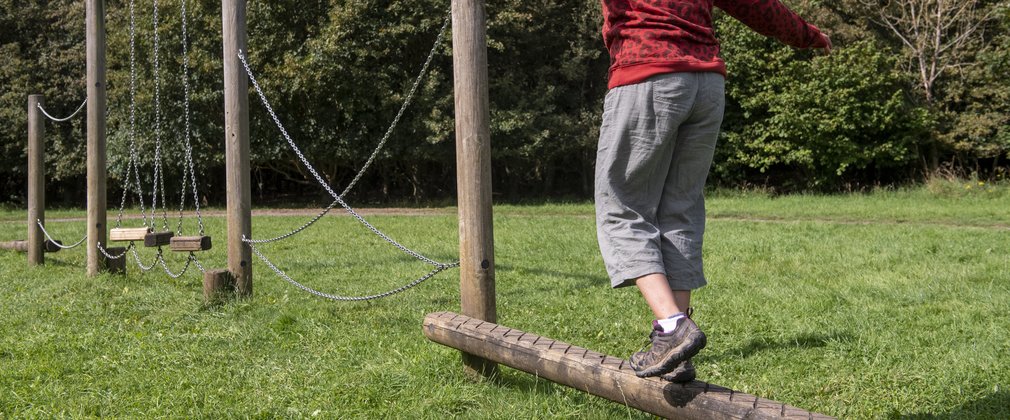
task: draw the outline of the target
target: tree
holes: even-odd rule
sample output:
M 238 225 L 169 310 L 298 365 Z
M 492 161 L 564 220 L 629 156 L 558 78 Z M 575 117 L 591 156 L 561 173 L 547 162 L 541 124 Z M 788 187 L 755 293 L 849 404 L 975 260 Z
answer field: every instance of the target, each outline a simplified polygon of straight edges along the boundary
M 984 27 L 999 9 L 998 5 L 989 6 L 984 0 L 895 0 L 879 1 L 861 0 L 862 4 L 871 10 L 876 10 L 876 22 L 889 29 L 901 42 L 909 60 L 909 67 L 916 76 L 919 89 L 926 103 L 932 108 L 938 107 L 935 89 L 939 79 L 945 76 L 957 74 L 954 70 L 970 65 L 974 58 L 973 52 L 966 47 L 973 44 L 984 46 Z M 929 172 L 935 171 L 939 165 L 939 154 L 937 141 L 929 141 L 927 168 Z

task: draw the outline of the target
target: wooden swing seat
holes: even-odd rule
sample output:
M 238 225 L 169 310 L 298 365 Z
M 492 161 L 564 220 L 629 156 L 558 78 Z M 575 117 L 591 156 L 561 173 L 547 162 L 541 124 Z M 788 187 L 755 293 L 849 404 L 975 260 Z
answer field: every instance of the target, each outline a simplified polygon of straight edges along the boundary
M 203 251 L 210 250 L 212 246 L 211 236 L 181 236 L 179 237 L 172 237 L 170 241 L 170 250 L 177 252 L 184 252 Z

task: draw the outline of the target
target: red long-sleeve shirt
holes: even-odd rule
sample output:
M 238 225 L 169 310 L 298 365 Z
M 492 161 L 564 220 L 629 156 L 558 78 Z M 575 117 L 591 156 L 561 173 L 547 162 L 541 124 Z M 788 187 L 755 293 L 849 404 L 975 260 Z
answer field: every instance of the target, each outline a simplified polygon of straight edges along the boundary
M 726 73 L 725 63 L 719 56 L 719 44 L 714 34 L 712 19 L 712 6 L 718 7 L 762 35 L 773 37 L 786 44 L 799 48 L 818 48 L 826 46 L 819 29 L 808 23 L 777 0 L 602 0 L 604 18 L 603 37 L 611 57 L 608 88 L 640 82 L 654 75 L 672 72 L 713 72 Z

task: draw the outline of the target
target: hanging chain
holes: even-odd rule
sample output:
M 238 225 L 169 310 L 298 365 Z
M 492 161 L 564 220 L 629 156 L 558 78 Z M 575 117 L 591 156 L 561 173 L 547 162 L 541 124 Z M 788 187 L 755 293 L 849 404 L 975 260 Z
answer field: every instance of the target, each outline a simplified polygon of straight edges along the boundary
M 155 163 L 152 193 L 152 219 L 154 218 L 158 208 L 158 194 L 160 189 L 162 206 L 163 230 L 168 230 L 168 222 L 165 195 L 164 178 L 162 162 L 162 122 L 160 88 L 161 83 L 160 70 L 160 38 L 159 34 L 158 1 L 153 0 L 153 67 L 154 89 L 154 114 L 155 154 L 154 159 Z
M 189 70 L 190 64 L 188 52 L 188 38 L 186 4 L 186 0 L 182 0 L 181 5 L 183 66 L 182 71 L 182 79 L 184 90 L 184 145 L 185 165 L 183 169 L 182 186 L 180 196 L 179 218 L 177 232 L 181 236 L 184 217 L 187 183 L 187 173 L 190 180 L 200 236 L 204 236 L 205 228 L 201 213 L 195 170 L 195 166 L 192 154 L 190 110 L 190 97 Z
M 435 261 L 401 244 L 378 229 L 367 221 L 338 196 L 322 178 L 305 156 L 305 155 L 288 133 L 277 114 L 260 87 L 260 83 L 256 79 L 242 55 L 242 51 L 238 50 L 238 58 L 244 67 L 249 79 L 267 110 L 270 114 L 281 133 L 298 156 L 302 164 L 322 187 L 344 210 L 375 233 L 402 251 L 433 266 L 439 265 Z M 242 241 L 248 242 L 248 238 L 243 237 Z
M 304 291 L 319 297 L 337 301 L 365 301 L 378 299 L 390 296 L 404 291 L 414 287 L 433 277 L 440 272 L 450 268 L 459 266 L 459 262 L 448 264 L 442 264 L 438 263 L 434 264 L 435 268 L 430 272 L 419 278 L 403 286 L 378 294 L 362 296 L 346 296 L 336 295 L 318 291 L 302 284 L 296 281 L 270 261 L 261 253 L 255 245 L 250 243 L 251 250 L 273 271 L 280 277 L 296 287 Z
M 44 115 L 51 120 L 57 122 L 64 122 L 76 116 L 85 106 L 87 102 L 87 98 L 85 98 L 81 105 L 70 115 L 64 118 L 58 118 L 54 117 L 47 112 L 43 107 L 41 103 L 37 103 L 37 107 L 42 113 Z
M 41 220 L 37 220 L 37 224 L 43 233 L 46 238 L 53 244 L 58 247 L 62 249 L 72 249 L 77 247 L 81 245 L 87 238 L 86 234 L 82 239 L 72 245 L 63 245 L 54 239 L 46 229 Z
M 116 256 L 111 255 L 106 248 L 104 248 L 101 242 L 97 242 L 97 248 L 105 257 L 109 259 L 116 260 L 124 258 L 131 249 L 135 248 L 134 244 L 131 242 L 124 251 L 120 254 Z
M 404 101 L 395 117 L 376 147 L 363 165 L 340 195 L 345 196 L 350 193 L 353 188 L 377 157 L 396 127 L 405 111 L 411 103 L 416 91 L 427 74 L 427 70 L 444 38 L 447 29 L 451 20 L 451 16 L 446 18 L 433 45 L 421 69 Z M 248 243 L 268 243 L 283 240 L 297 234 L 311 226 L 327 214 L 340 203 L 340 199 L 336 199 L 306 223 L 290 232 L 270 239 L 252 240 L 247 240 Z M 253 82 L 258 94 L 277 125 L 304 163 L 308 163 L 290 139 L 257 84 L 248 64 L 240 51 L 239 56 L 248 75 Z M 311 166 L 307 165 L 310 170 L 329 192 L 333 195 L 327 184 L 322 182 Z
M 127 197 L 130 191 L 132 183 L 136 191 L 144 226 L 149 226 L 144 201 L 144 197 L 139 175 L 139 158 L 136 145 L 136 87 L 137 83 L 136 64 L 136 29 L 135 0 L 130 0 L 129 6 L 130 20 L 129 30 L 130 44 L 130 90 L 129 143 L 129 155 L 124 190 L 116 221 L 116 228 L 121 227 Z M 135 180 L 131 181 L 131 171 Z M 153 216 L 151 223 L 153 226 Z

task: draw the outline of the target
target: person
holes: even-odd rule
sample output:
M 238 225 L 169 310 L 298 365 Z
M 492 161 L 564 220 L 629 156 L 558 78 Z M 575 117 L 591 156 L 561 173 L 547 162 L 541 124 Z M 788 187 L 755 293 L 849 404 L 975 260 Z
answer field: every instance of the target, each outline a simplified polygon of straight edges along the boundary
M 757 32 L 798 48 L 820 48 L 830 53 L 831 41 L 826 35 L 777 0 L 603 0 L 603 39 L 612 57 L 597 154 L 594 192 L 598 241 L 612 287 L 637 286 L 654 316 L 649 349 L 631 355 L 629 362 L 639 377 L 659 376 L 678 383 L 693 380 L 696 374 L 690 359 L 706 345 L 706 336 L 691 318 L 691 291 L 707 284 L 702 268 L 702 245 L 705 226 L 704 188 L 724 113 L 725 62 L 719 57 L 719 44 L 715 37 L 712 22 L 713 5 Z

